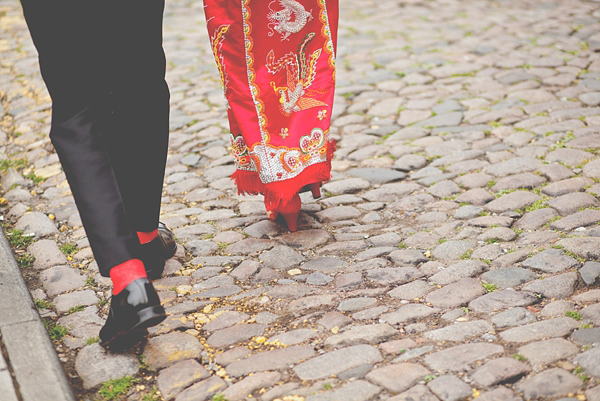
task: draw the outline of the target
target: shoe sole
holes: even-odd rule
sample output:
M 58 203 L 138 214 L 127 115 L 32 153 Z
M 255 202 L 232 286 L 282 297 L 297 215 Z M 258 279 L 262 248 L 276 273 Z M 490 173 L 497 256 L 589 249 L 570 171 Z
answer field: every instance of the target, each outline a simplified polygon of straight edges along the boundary
M 108 340 L 100 343 L 101 346 L 105 348 L 114 348 L 123 349 L 123 343 L 128 343 L 127 339 L 131 337 L 137 337 L 138 334 L 146 330 L 147 328 L 155 326 L 159 324 L 166 319 L 167 315 L 163 307 L 159 305 L 145 308 L 138 312 L 139 322 L 126 331 L 121 331 Z

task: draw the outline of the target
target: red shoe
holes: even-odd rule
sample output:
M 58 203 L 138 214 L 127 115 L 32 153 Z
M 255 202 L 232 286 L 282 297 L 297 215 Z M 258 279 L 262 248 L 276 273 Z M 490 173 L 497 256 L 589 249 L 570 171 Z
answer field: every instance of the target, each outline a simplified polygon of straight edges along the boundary
M 321 185 L 320 181 L 315 183 L 309 184 L 309 188 L 311 192 L 314 199 L 317 199 L 321 197 L 321 193 L 320 189 Z
M 297 193 L 289 202 L 284 205 L 279 204 L 277 207 L 271 210 L 267 210 L 267 215 L 270 220 L 275 220 L 279 214 L 282 214 L 286 221 L 289 230 L 293 232 L 297 231 L 297 221 L 300 209 L 301 209 L 301 199 Z

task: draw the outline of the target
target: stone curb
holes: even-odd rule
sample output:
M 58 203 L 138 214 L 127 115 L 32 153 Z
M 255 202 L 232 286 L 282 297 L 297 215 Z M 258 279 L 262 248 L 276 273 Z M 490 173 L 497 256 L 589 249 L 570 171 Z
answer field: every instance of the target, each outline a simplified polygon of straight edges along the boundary
M 0 346 L 7 360 L 5 361 L 0 352 L 0 393 L 3 400 L 37 401 L 42 400 L 65 401 L 75 401 L 70 385 L 42 321 L 34 306 L 32 299 L 4 232 L 0 229 Z

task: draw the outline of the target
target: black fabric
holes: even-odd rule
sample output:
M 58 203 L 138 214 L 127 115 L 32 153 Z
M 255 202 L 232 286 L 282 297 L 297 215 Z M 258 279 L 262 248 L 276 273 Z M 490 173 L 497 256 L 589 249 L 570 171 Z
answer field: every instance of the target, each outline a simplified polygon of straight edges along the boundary
M 141 248 L 135 231 L 151 231 L 157 229 L 168 142 L 169 91 L 164 78 L 166 65 L 162 44 L 162 24 L 164 0 L 21 0 L 25 17 L 39 55 L 40 69 L 53 101 L 52 120 L 50 135 L 66 174 L 101 274 L 108 277 L 110 268 L 132 258 L 140 258 Z
M 160 279 L 164 270 L 166 260 L 174 256 L 177 250 L 177 246 L 174 235 L 162 222 L 159 222 L 157 237 L 151 241 L 142 245 L 143 251 L 143 255 L 142 260 L 148 276 L 152 280 L 156 280 Z

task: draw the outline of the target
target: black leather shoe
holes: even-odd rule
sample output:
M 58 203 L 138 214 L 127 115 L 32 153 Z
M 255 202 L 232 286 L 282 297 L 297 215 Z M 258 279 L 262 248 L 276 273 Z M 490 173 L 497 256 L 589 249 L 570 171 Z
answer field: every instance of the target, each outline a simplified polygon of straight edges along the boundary
M 142 258 L 148 277 L 152 280 L 156 280 L 160 278 L 164 270 L 166 260 L 174 256 L 177 248 L 174 235 L 166 226 L 163 222 L 159 222 L 158 231 L 158 236 L 153 240 L 148 243 L 142 245 L 143 254 Z
M 132 338 L 136 338 L 149 327 L 154 326 L 160 323 L 167 317 L 164 309 L 161 305 L 158 295 L 151 283 L 147 278 L 141 278 L 133 281 L 118 294 L 112 296 L 109 314 L 106 322 L 100 331 L 99 337 L 101 345 L 106 348 L 116 349 L 123 348 L 125 344 L 130 343 Z

